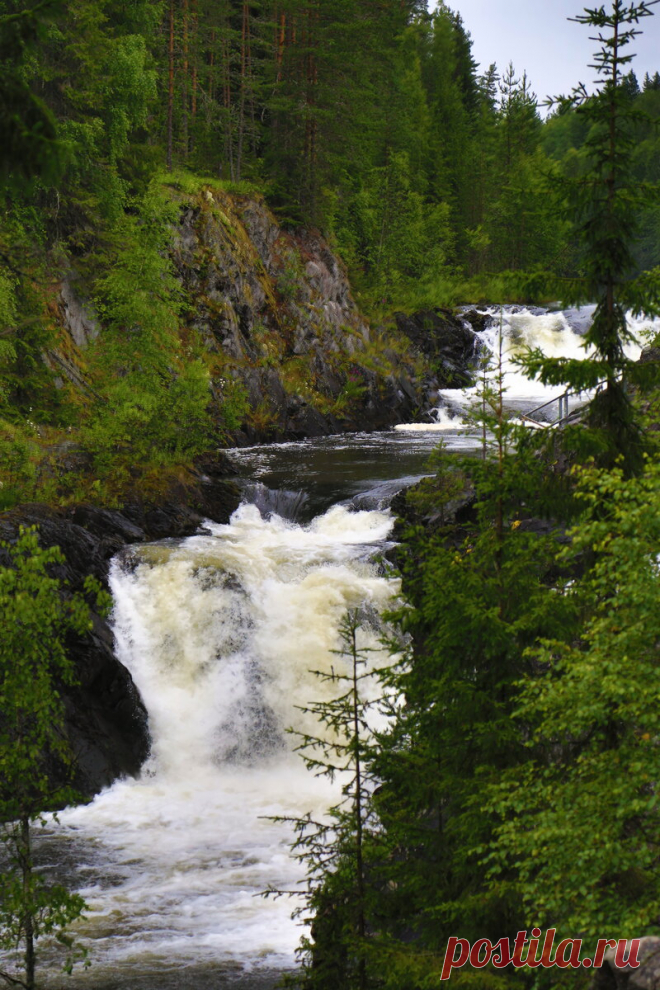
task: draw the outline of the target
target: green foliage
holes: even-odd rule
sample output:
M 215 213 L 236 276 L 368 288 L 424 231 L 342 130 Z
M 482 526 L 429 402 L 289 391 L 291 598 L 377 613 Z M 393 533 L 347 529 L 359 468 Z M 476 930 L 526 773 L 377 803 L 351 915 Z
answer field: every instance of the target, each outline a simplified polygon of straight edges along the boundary
M 634 252 L 642 210 L 657 202 L 658 190 L 638 181 L 630 157 L 637 143 L 636 124 L 646 119 L 635 105 L 635 95 L 622 71 L 634 57 L 624 52 L 637 35 L 639 21 L 653 13 L 649 3 L 624 4 L 623 0 L 613 0 L 609 14 L 605 7 L 587 11 L 575 20 L 598 29 L 601 46 L 593 58 L 601 79 L 599 92 L 590 96 L 582 86 L 567 98 L 559 98 L 562 114 L 574 109 L 587 124 L 588 132 L 584 144 L 584 164 L 576 176 L 565 175 L 555 183 L 566 200 L 566 209 L 576 225 L 576 236 L 582 249 L 580 277 L 559 286 L 563 301 L 569 305 L 596 302 L 593 320 L 584 341 L 592 348 L 593 356 L 578 363 L 545 358 L 539 351 L 532 353 L 524 365 L 543 381 L 563 382 L 579 390 L 596 367 L 606 386 L 597 391 L 591 403 L 589 421 L 595 436 L 591 442 L 605 449 L 598 455 L 610 464 L 622 456 L 629 471 L 640 469 L 642 450 L 641 432 L 627 393 L 625 378 L 634 372 L 623 348 L 631 338 L 626 313 L 656 315 L 659 311 L 657 303 L 658 271 L 639 277 Z
M 146 125 L 149 106 L 156 96 L 156 71 L 147 67 L 147 47 L 145 38 L 139 35 L 130 35 L 116 39 L 110 50 L 102 73 L 104 106 L 107 119 L 106 129 L 109 159 L 112 164 L 126 150 L 130 133 L 136 129 Z
M 10 387 L 3 373 L 12 366 L 16 359 L 16 349 L 12 340 L 12 329 L 16 322 L 16 301 L 14 291 L 14 284 L 11 278 L 5 273 L 0 273 L 0 414 L 4 412 L 10 395 Z
M 0 566 L 0 624 L 4 632 L 0 644 L 0 767 L 3 773 L 0 788 L 0 817 L 3 823 L 0 834 L 9 862 L 0 884 L 0 945 L 8 954 L 8 960 L 19 967 L 2 973 L 4 980 L 35 990 L 35 942 L 44 935 L 55 936 L 67 950 L 66 968 L 70 970 L 76 955 L 66 929 L 84 911 L 84 900 L 59 886 L 52 886 L 33 869 L 32 834 L 34 822 L 43 821 L 42 814 L 76 798 L 69 784 L 75 765 L 64 732 L 64 705 L 61 695 L 62 687 L 75 683 L 75 672 L 64 642 L 69 633 L 83 634 L 91 629 L 90 609 L 82 595 L 65 595 L 60 582 L 50 573 L 65 560 L 58 548 L 40 549 L 36 531 L 22 529 L 15 544 L 1 544 L 10 566 Z M 85 589 L 104 607 L 108 596 L 100 594 L 98 584 L 90 578 Z
M 0 124 L 4 140 L 0 151 L 0 174 L 4 182 L 17 189 L 32 185 L 35 179 L 55 179 L 61 171 L 62 149 L 57 139 L 55 117 L 44 101 L 33 92 L 26 71 L 26 65 L 31 52 L 43 36 L 45 23 L 54 17 L 60 5 L 54 0 L 42 0 L 30 9 L 18 11 L 12 2 L 2 4 L 0 19 Z
M 317 701 L 302 709 L 303 713 L 312 715 L 319 727 L 319 736 L 291 730 L 299 741 L 298 750 L 310 772 L 333 780 L 338 777 L 342 785 L 340 802 L 330 810 L 325 820 L 316 820 L 309 814 L 299 819 L 275 819 L 293 824 L 296 837 L 292 845 L 293 854 L 306 866 L 305 891 L 268 891 L 267 896 L 293 893 L 304 901 L 294 912 L 294 917 L 310 914 L 313 940 L 303 939 L 299 953 L 304 967 L 299 983 L 307 990 L 334 990 L 339 986 L 348 990 L 366 990 L 375 985 L 370 959 L 373 953 L 373 916 L 378 897 L 373 872 L 377 861 L 378 825 L 371 796 L 373 780 L 366 765 L 373 745 L 369 713 L 380 701 L 369 700 L 364 681 L 376 677 L 369 649 L 360 644 L 361 635 L 359 613 L 350 611 L 343 619 L 340 628 L 342 647 L 330 672 L 313 671 L 321 682 L 336 688 L 337 694 L 329 700 Z
M 291 250 L 284 259 L 284 266 L 277 280 L 277 290 L 285 301 L 295 301 L 298 297 L 303 276 L 303 268 L 301 258 L 295 250 Z
M 175 278 L 167 252 L 170 236 L 169 225 L 176 218 L 176 207 L 153 186 L 140 204 L 139 217 L 123 215 L 111 232 L 116 257 L 110 270 L 96 282 L 96 307 L 106 329 L 95 344 L 90 367 L 96 400 L 82 434 L 85 447 L 93 454 L 95 469 L 101 479 L 111 476 L 121 464 L 125 472 L 134 463 L 166 464 L 188 459 L 210 444 L 211 425 L 207 410 L 210 401 L 209 372 L 202 358 L 196 355 L 194 340 L 184 341 L 178 325 L 184 301 L 181 286 Z M 234 419 L 241 403 L 235 396 L 228 415 Z
M 10 508 L 21 501 L 29 501 L 34 493 L 36 477 L 34 441 L 29 439 L 22 430 L 6 426 L 0 420 L 0 509 Z
M 660 835 L 657 799 L 659 724 L 653 699 L 658 691 L 658 551 L 660 536 L 660 470 L 649 460 L 641 476 L 627 480 L 620 469 L 605 471 L 592 468 L 580 470 L 578 496 L 585 510 L 560 558 L 565 573 L 579 573 L 588 561 L 586 573 L 577 580 L 564 581 L 556 591 L 581 617 L 577 633 L 561 634 L 535 645 L 528 656 L 532 671 L 523 682 L 515 718 L 528 739 L 529 756 L 524 766 L 504 775 L 491 788 L 491 805 L 501 818 L 489 859 L 492 875 L 496 880 L 503 870 L 513 870 L 524 901 L 527 921 L 542 926 L 560 922 L 564 934 L 579 932 L 596 940 L 604 931 L 616 933 L 617 938 L 656 934 L 660 897 L 657 875 Z
M 399 611 L 396 621 L 410 643 L 409 653 L 392 677 L 394 689 L 405 701 L 390 732 L 381 738 L 373 769 L 381 781 L 376 804 L 393 853 L 390 867 L 391 891 L 384 911 L 393 938 L 402 929 L 415 931 L 414 947 L 401 948 L 399 977 L 391 985 L 405 987 L 412 971 L 433 970 L 432 953 L 442 953 L 449 936 L 499 938 L 516 932 L 522 913 L 506 875 L 498 885 L 488 886 L 476 850 L 492 837 L 497 818 L 484 812 L 482 798 L 485 785 L 525 761 L 523 738 L 510 717 L 516 706 L 517 682 L 527 667 L 526 650 L 541 636 L 573 628 L 572 603 L 548 591 L 557 544 L 553 534 L 537 534 L 523 525 L 520 514 L 530 512 L 543 470 L 533 452 L 514 448 L 518 430 L 504 418 L 501 366 L 493 382 L 486 381 L 474 416 L 484 440 L 483 458 L 453 464 L 440 450 L 436 455 L 436 528 L 432 535 L 422 529 L 407 532 L 402 556 L 403 586 L 408 604 Z M 469 484 L 473 487 L 475 504 L 472 521 L 445 526 L 444 507 Z

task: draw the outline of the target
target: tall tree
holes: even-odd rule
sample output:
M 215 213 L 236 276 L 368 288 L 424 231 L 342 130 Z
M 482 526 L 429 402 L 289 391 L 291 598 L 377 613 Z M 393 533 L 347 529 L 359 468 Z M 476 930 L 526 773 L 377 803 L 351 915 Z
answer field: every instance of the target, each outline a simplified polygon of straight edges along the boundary
M 627 383 L 634 369 L 624 350 L 632 336 L 627 323 L 627 313 L 654 315 L 660 313 L 657 301 L 660 276 L 637 274 L 634 251 L 641 210 L 657 197 L 657 190 L 637 181 L 630 165 L 635 142 L 635 125 L 641 116 L 634 106 L 634 96 L 625 81 L 625 70 L 635 56 L 626 51 L 639 33 L 637 25 L 654 12 L 650 9 L 656 1 L 627 4 L 622 0 L 613 0 L 611 7 L 588 10 L 574 20 L 597 29 L 601 46 L 593 57 L 601 87 L 591 96 L 582 85 L 559 103 L 563 111 L 573 108 L 587 121 L 590 128 L 585 144 L 585 170 L 575 177 L 564 176 L 560 184 L 567 201 L 567 210 L 576 222 L 576 235 L 582 248 L 582 276 L 559 288 L 565 303 L 574 305 L 596 301 L 596 310 L 584 342 L 593 349 L 593 356 L 585 360 L 550 359 L 535 350 L 526 362 L 527 369 L 546 383 L 563 384 L 582 390 L 599 386 L 590 406 L 591 441 L 596 443 L 606 464 L 622 457 L 629 471 L 641 469 L 643 445 L 641 431 L 628 394 Z
M 377 827 L 371 794 L 373 783 L 367 765 L 373 737 L 369 714 L 380 702 L 371 698 L 365 682 L 376 677 L 370 650 L 361 644 L 361 631 L 358 611 L 350 611 L 340 625 L 341 646 L 330 672 L 314 671 L 320 681 L 335 689 L 335 695 L 328 700 L 313 702 L 301 711 L 314 716 L 319 733 L 293 732 L 299 740 L 298 748 L 308 769 L 316 775 L 341 780 L 341 801 L 329 811 L 327 820 L 314 820 L 310 814 L 298 819 L 276 819 L 293 825 L 296 835 L 292 849 L 307 871 L 302 905 L 293 916 L 310 913 L 312 940 L 303 939 L 301 953 L 304 965 L 302 984 L 307 990 L 333 990 L 340 986 L 349 990 L 366 990 L 379 984 L 374 975 L 378 960 L 372 960 L 369 943 L 373 936 L 373 911 L 377 893 L 368 863 L 370 847 L 377 842 Z M 278 896 L 297 892 L 268 891 Z

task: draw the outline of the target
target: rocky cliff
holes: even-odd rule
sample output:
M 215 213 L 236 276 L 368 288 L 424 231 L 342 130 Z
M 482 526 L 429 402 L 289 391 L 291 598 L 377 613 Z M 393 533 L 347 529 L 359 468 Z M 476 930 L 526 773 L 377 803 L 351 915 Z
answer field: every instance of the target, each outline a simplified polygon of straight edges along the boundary
M 322 435 L 357 428 L 380 428 L 410 419 L 423 402 L 423 368 L 403 335 L 370 328 L 357 310 L 343 266 L 318 233 L 307 231 L 284 232 L 260 198 L 232 196 L 208 189 L 193 203 L 181 202 L 181 222 L 174 235 L 173 254 L 176 269 L 193 305 L 192 321 L 210 351 L 220 354 L 227 373 L 245 383 L 251 411 L 246 422 L 246 434 L 252 438 L 293 438 Z
M 250 407 L 236 442 L 316 436 L 349 430 L 382 428 L 417 417 L 430 387 L 428 361 L 395 326 L 371 328 L 356 307 L 344 267 L 317 231 L 283 231 L 261 197 L 233 195 L 211 185 L 193 196 L 174 186 L 167 188 L 178 208 L 178 221 L 172 228 L 170 252 L 175 271 L 186 295 L 186 323 L 197 330 L 214 368 L 213 391 L 220 400 L 227 379 L 241 381 Z M 81 281 L 73 277 L 63 282 L 55 316 L 61 328 L 60 343 L 47 354 L 53 370 L 84 392 L 85 382 L 76 358 L 101 331 L 91 305 L 85 299 Z

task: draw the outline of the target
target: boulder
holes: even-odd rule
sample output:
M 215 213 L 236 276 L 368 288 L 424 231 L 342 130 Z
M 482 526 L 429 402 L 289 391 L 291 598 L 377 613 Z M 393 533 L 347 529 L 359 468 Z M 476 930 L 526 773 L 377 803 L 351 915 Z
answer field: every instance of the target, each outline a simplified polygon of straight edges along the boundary
M 493 326 L 498 321 L 489 313 L 480 311 L 474 308 L 462 312 L 462 318 L 467 321 L 476 333 L 481 333 Z
M 660 990 L 660 937 L 645 937 L 640 940 L 640 947 L 638 957 L 641 966 L 634 969 L 626 965 L 618 967 L 615 961 L 616 951 L 611 948 L 607 950 L 602 967 L 597 970 L 591 985 L 591 990 Z

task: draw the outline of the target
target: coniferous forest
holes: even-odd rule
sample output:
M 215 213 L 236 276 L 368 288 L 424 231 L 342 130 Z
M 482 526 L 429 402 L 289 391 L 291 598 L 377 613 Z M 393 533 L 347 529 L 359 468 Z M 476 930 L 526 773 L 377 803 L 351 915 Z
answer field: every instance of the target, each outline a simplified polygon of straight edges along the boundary
M 0 977 L 11 986 L 38 987 L 40 939 L 59 941 L 66 969 L 83 960 L 74 938 L 84 899 L 35 867 L 34 845 L 42 815 L 91 796 L 69 731 L 79 682 L 93 693 L 79 642 L 101 634 L 111 604 L 105 591 L 109 561 L 125 543 L 185 536 L 241 500 L 217 449 L 333 432 L 385 427 L 422 416 L 424 389 L 474 385 L 477 401 L 467 415 L 482 440 L 464 457 L 439 444 L 423 479 L 395 497 L 396 545 L 381 566 L 401 584 L 380 631 L 389 659 L 374 671 L 363 628 L 376 622 L 366 606 L 348 609 L 339 628 L 339 648 L 329 672 L 319 672 L 319 700 L 307 699 L 318 730 L 295 731 L 296 745 L 312 774 L 339 779 L 341 797 L 326 818 L 273 816 L 293 831 L 293 850 L 307 877 L 299 913 L 309 923 L 297 970 L 286 977 L 304 990 L 433 990 L 448 978 L 467 989 L 660 986 L 654 963 L 646 984 L 606 982 L 605 973 L 574 959 L 572 940 L 557 965 L 550 967 L 539 946 L 550 929 L 557 941 L 583 939 L 582 958 L 596 960 L 598 940 L 645 938 L 650 953 L 660 942 L 660 468 L 658 467 L 658 352 L 652 339 L 639 362 L 625 348 L 631 343 L 630 317 L 660 318 L 660 74 L 634 74 L 634 41 L 654 14 L 654 2 L 608 2 L 603 7 L 574 12 L 594 36 L 596 85 L 580 88 L 541 108 L 525 66 L 477 66 L 469 24 L 444 2 L 430 11 L 425 0 L 45 0 L 27 6 L 2 0 L 0 13 L 0 816 L 5 850 L 0 884 Z M 460 305 L 592 305 L 584 357 L 551 356 L 527 349 L 518 362 L 527 375 L 585 404 L 558 429 L 533 431 L 508 409 L 501 354 L 481 354 L 465 378 L 428 358 L 399 329 L 415 313 L 454 321 Z M 104 542 L 103 563 L 77 578 L 56 528 L 70 520 Z M 195 526 L 156 524 L 171 499 L 194 502 Z M 483 942 L 447 974 L 444 953 Z M 198 492 L 221 476 L 222 510 Z M 264 896 L 277 900 L 289 894 L 275 885 Z M 26 525 L 47 518 L 40 536 Z
M 522 66 L 476 66 L 469 32 L 459 13 L 442 4 L 430 14 L 424 3 L 219 3 L 102 5 L 40 3 L 30 11 L 8 6 L 3 16 L 4 203 L 0 233 L 0 297 L 4 324 L 0 381 L 5 506 L 44 494 L 51 500 L 95 496 L 94 481 L 108 501 L 129 487 L 126 462 L 183 463 L 208 446 L 209 435 L 225 436 L 247 419 L 267 438 L 269 422 L 262 403 L 233 380 L 235 370 L 223 355 L 210 355 L 191 314 L 195 304 L 171 262 L 172 226 L 182 201 L 212 187 L 237 196 L 262 195 L 284 229 L 318 229 L 342 259 L 361 310 L 385 326 L 392 313 L 469 302 L 543 302 L 559 294 L 537 274 L 568 280 L 582 271 L 585 249 L 575 234 L 576 212 L 566 205 L 560 174 L 579 180 L 589 168 L 589 121 L 573 108 L 558 105 L 543 122 L 530 79 Z M 657 119 L 660 112 L 660 76 L 637 79 L 630 64 L 621 82 L 635 107 L 628 163 L 636 184 L 657 180 Z M 90 311 L 92 337 L 98 324 L 108 331 L 80 359 L 58 346 L 53 286 L 68 280 Z M 74 479 L 59 489 L 42 465 L 35 430 L 56 446 L 70 429 L 93 462 L 88 483 Z M 633 208 L 641 228 L 632 248 L 636 270 L 651 270 L 658 262 L 658 206 L 650 201 Z M 281 303 L 295 296 L 303 262 L 295 246 L 284 255 L 275 288 Z M 263 367 L 286 356 L 291 331 L 279 329 L 262 345 Z M 345 386 L 341 400 L 351 405 L 351 381 L 344 365 L 337 369 Z M 223 223 L 234 233 L 226 208 Z

